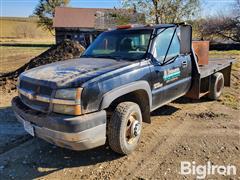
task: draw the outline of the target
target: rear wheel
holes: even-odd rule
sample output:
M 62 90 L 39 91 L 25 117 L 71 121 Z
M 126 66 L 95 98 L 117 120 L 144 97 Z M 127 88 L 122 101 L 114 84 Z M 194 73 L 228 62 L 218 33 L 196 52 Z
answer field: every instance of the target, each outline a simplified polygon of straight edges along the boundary
M 142 116 L 140 108 L 137 103 L 129 102 L 121 102 L 116 108 L 110 120 L 108 128 L 108 136 L 109 144 L 112 150 L 118 153 L 123 154 L 128 154 L 135 150 L 138 144 L 141 135 L 142 125 Z
M 213 100 L 215 100 L 219 99 L 219 98 L 221 95 L 223 90 L 224 84 L 224 77 L 222 73 L 218 72 L 214 74 L 213 74 L 211 78 L 210 87 L 210 91 L 208 97 Z

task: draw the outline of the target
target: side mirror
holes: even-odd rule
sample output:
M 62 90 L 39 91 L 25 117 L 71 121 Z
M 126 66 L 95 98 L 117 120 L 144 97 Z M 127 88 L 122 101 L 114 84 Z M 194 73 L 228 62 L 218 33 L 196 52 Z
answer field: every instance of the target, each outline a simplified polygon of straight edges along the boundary
M 192 27 L 189 25 L 180 25 L 180 52 L 182 54 L 187 54 L 191 53 L 192 43 Z

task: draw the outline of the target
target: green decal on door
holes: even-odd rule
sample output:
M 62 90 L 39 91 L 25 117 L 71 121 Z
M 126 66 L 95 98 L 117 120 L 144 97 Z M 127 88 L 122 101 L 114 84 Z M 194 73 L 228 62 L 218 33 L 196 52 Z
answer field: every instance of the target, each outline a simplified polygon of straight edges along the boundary
M 167 82 L 175 80 L 179 78 L 180 74 L 180 69 L 178 68 L 173 68 L 175 69 L 171 69 L 164 71 L 164 76 L 163 77 L 164 81 L 168 81 Z

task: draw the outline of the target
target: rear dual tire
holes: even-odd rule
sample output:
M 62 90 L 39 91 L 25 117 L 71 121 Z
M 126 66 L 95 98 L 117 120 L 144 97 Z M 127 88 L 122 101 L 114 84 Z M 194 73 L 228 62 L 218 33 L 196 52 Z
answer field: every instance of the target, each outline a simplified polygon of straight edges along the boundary
M 210 87 L 210 91 L 208 97 L 213 100 L 215 100 L 219 99 L 222 93 L 224 86 L 224 77 L 222 73 L 218 72 L 216 73 L 211 76 Z

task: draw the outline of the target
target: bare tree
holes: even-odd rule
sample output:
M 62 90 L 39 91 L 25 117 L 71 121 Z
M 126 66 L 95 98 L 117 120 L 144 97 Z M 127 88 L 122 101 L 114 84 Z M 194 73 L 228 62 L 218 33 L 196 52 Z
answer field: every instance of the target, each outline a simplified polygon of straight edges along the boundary
M 96 14 L 95 28 L 98 29 L 106 29 L 110 27 L 113 27 L 118 25 L 122 25 L 130 23 L 135 24 L 145 24 L 145 18 L 144 14 L 140 13 L 138 13 L 133 9 L 117 9 L 115 8 L 111 10 L 97 11 Z
M 211 40 L 217 37 L 224 39 L 229 39 L 236 42 L 240 42 L 240 0 L 236 0 L 234 5 L 232 8 L 232 13 L 226 15 L 220 14 L 219 14 L 215 16 L 204 20 L 199 20 L 194 24 L 198 24 L 197 29 L 201 34 L 201 36 Z
M 200 1 L 198 0 L 122 0 L 122 3 L 123 7 L 132 8 L 130 7 L 136 6 L 138 12 L 145 13 L 146 16 L 150 22 L 159 23 L 173 23 L 182 21 L 190 19 L 198 13 L 200 8 Z
M 233 6 L 233 14 L 237 14 L 235 15 L 239 17 L 240 15 L 240 0 L 235 0 L 235 2 Z

